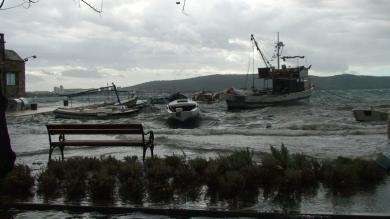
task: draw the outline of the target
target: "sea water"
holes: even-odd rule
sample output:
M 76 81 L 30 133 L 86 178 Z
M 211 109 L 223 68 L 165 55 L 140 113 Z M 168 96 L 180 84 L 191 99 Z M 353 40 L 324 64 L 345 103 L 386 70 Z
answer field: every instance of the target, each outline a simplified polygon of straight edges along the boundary
M 390 90 L 343 90 L 336 91 L 316 90 L 308 101 L 299 104 L 271 106 L 257 109 L 228 111 L 224 101 L 211 104 L 200 104 L 201 112 L 200 119 L 190 124 L 182 124 L 169 122 L 165 105 L 152 105 L 143 109 L 140 113 L 130 117 L 108 120 L 87 120 L 63 119 L 55 118 L 53 113 L 26 115 L 11 114 L 7 116 L 8 126 L 13 149 L 17 154 L 17 162 L 26 164 L 32 167 L 36 172 L 45 166 L 48 158 L 48 137 L 45 123 L 143 123 L 145 130 L 153 130 L 155 134 L 155 153 L 159 156 L 184 153 L 188 158 L 201 157 L 213 157 L 219 154 L 226 154 L 237 150 L 249 148 L 257 157 L 270 152 L 270 146 L 278 147 L 283 143 L 291 153 L 302 153 L 319 159 L 334 158 L 341 156 L 374 159 L 382 152 L 390 152 L 390 146 L 387 138 L 385 122 L 365 123 L 358 122 L 353 118 L 352 109 L 390 106 Z M 388 178 L 386 183 L 377 187 L 375 191 L 358 194 L 345 198 L 331 198 L 325 192 L 319 193 L 314 197 L 303 199 L 298 205 L 294 205 L 291 210 L 307 213 L 329 212 L 334 213 L 390 213 L 390 207 L 385 203 L 390 203 L 390 182 Z M 65 148 L 65 157 L 80 156 L 93 156 L 110 155 L 119 158 L 135 155 L 140 156 L 143 152 L 138 148 L 118 147 L 90 148 Z M 260 200 L 256 205 L 247 208 L 254 210 L 264 211 L 281 210 L 281 206 L 266 200 Z M 50 107 L 54 108 L 62 105 L 62 98 L 35 98 L 39 106 Z M 90 103 L 90 99 L 80 99 L 78 103 Z M 203 207 L 204 203 L 195 203 L 194 207 Z M 125 138 L 126 136 L 116 135 L 111 138 Z M 59 152 L 55 151 L 54 156 L 59 157 Z M 153 94 L 143 97 L 145 98 L 153 97 Z M 109 136 L 98 136 L 105 139 Z

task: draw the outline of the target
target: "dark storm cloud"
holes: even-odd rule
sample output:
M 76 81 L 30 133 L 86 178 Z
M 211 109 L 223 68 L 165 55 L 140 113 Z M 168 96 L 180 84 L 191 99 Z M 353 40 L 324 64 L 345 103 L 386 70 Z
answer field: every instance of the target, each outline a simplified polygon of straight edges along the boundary
M 390 2 L 383 0 L 374 1 L 364 0 L 347 1 L 343 0 L 297 0 L 285 1 L 281 0 L 269 1 L 237 0 L 187 0 L 186 11 L 188 15 L 184 15 L 174 1 L 149 0 L 145 1 L 127 0 L 116 1 L 105 1 L 102 15 L 97 14 L 84 5 L 79 6 L 73 1 L 41 1 L 28 10 L 18 9 L 0 12 L 0 30 L 6 34 L 7 48 L 15 49 L 23 57 L 36 54 L 39 58 L 28 63 L 28 67 L 38 75 L 47 71 L 64 78 L 94 78 L 94 84 L 103 83 L 121 76 L 123 82 L 130 84 L 157 79 L 174 79 L 205 74 L 246 72 L 250 42 L 250 34 L 253 33 L 268 57 L 272 56 L 276 33 L 280 32 L 281 38 L 286 45 L 284 55 L 306 55 L 308 64 L 312 64 L 313 72 L 326 75 L 352 71 L 357 68 L 368 74 L 372 68 L 379 69 L 388 69 L 390 52 L 387 48 L 390 43 Z M 57 85 L 58 81 L 55 77 L 46 77 L 48 88 Z M 99 6 L 100 0 L 90 0 Z M 75 88 L 83 86 L 74 84 Z M 134 72 L 128 69 L 139 69 Z

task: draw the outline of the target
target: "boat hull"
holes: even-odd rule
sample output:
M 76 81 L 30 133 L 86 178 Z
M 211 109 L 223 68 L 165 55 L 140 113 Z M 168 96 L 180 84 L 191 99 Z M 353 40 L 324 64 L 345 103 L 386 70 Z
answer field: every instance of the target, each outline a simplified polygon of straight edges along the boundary
M 356 109 L 358 110 L 353 110 L 353 113 L 356 120 L 362 122 L 368 122 L 383 121 L 387 121 L 389 118 L 389 112 L 385 111 L 370 109 Z
M 173 112 L 169 112 L 169 118 L 175 120 L 182 122 L 189 121 L 195 119 L 199 117 L 199 108 L 194 109 L 196 110 L 191 111 Z
M 300 101 L 306 99 L 310 98 L 314 88 L 311 88 L 303 91 L 284 94 L 261 94 L 257 95 L 254 92 L 241 95 L 234 94 L 230 94 L 226 96 L 226 102 L 229 109 L 244 109 L 257 108 L 264 107 L 272 105 L 283 104 Z
M 54 115 L 58 118 L 71 119 L 106 119 L 121 118 L 130 116 L 138 112 L 139 110 L 138 108 L 123 110 L 125 111 L 106 112 L 108 111 L 87 111 L 85 112 L 78 110 L 70 108 L 60 108 L 53 111 Z
M 187 99 L 180 99 L 170 102 L 167 106 L 167 111 L 169 115 L 169 119 L 176 120 L 182 122 L 183 122 L 195 119 L 199 117 L 200 111 L 198 103 L 194 101 Z

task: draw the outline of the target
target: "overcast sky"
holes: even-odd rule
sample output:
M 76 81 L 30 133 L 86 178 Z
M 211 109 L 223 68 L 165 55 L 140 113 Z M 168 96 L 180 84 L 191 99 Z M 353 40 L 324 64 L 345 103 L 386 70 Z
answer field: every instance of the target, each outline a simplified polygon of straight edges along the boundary
M 0 32 L 5 33 L 6 48 L 15 50 L 22 58 L 37 54 L 37 58 L 26 62 L 26 90 L 50 90 L 61 84 L 66 88 L 83 88 L 98 87 L 113 82 L 120 86 L 132 85 L 153 80 L 171 80 L 213 74 L 246 74 L 251 46 L 249 35 L 253 33 L 267 57 L 272 58 L 277 32 L 286 46 L 283 51 L 283 55 L 305 55 L 306 59 L 299 64 L 312 65 L 311 74 L 323 76 L 345 73 L 365 75 L 390 75 L 390 0 L 267 0 L 187 0 L 184 14 L 181 10 L 182 5 L 176 5 L 176 0 L 103 0 L 103 14 L 98 14 L 77 0 L 41 0 L 27 9 L 23 7 L 0 11 Z M 5 0 L 3 8 L 10 7 L 23 0 Z M 89 0 L 90 3 L 100 9 L 102 0 Z M 262 67 L 256 52 L 257 66 Z

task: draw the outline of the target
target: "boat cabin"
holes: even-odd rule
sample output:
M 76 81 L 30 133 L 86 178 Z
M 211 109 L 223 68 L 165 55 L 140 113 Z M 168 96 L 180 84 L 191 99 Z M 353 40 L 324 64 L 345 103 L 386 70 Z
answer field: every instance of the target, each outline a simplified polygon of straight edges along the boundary
M 275 69 L 274 67 L 270 68 L 258 68 L 258 75 L 260 79 L 267 80 L 272 80 L 272 89 L 274 94 L 280 94 L 296 92 L 303 91 L 309 88 L 310 84 L 308 80 L 308 70 L 310 67 L 299 66 L 297 67 L 291 67 L 287 68 L 284 64 L 281 69 Z

